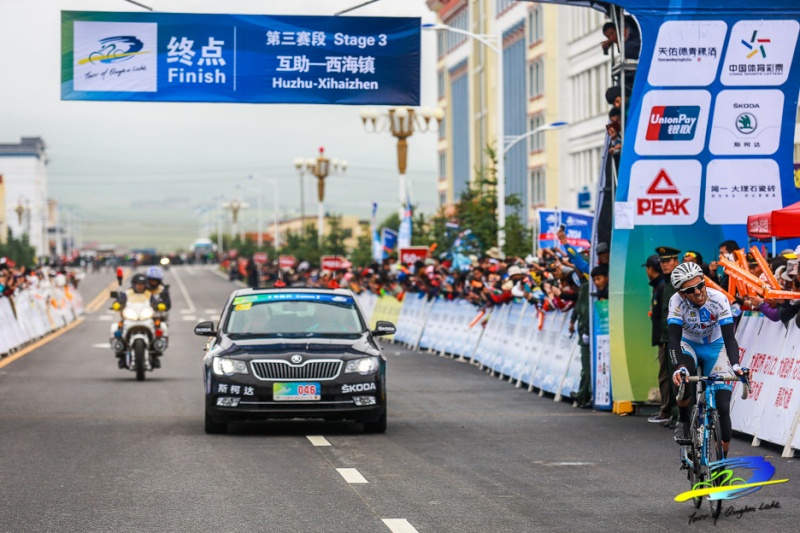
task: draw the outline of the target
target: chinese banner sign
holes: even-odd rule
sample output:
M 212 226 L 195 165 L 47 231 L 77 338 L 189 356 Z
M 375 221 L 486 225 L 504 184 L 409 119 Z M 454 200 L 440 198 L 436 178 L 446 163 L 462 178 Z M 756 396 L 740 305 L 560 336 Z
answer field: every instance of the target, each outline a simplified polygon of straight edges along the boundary
M 236 15 L 157 13 L 72 12 L 65 10 L 62 14 L 62 67 L 61 94 L 63 100 L 106 100 L 196 102 L 419 105 L 420 79 L 420 18 Z

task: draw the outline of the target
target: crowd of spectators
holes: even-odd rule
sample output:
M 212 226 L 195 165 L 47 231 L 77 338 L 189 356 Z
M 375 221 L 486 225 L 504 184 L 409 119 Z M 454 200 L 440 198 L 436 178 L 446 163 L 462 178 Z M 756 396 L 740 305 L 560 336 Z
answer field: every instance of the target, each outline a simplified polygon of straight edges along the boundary
M 55 269 L 47 265 L 41 265 L 33 268 L 22 265 L 18 265 L 3 256 L 0 260 L 0 298 L 6 298 L 13 305 L 14 295 L 19 291 L 46 286 L 52 283 L 58 286 L 70 285 L 77 288 L 81 276 L 63 268 Z

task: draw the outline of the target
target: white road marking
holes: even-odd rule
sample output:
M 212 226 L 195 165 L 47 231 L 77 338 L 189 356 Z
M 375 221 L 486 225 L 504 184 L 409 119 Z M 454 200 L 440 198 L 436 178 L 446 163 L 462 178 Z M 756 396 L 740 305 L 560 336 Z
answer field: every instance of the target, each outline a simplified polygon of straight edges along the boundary
M 322 447 L 331 446 L 330 442 L 326 438 L 322 436 L 307 436 L 307 438 L 311 443 L 313 445 L 318 447 Z
M 405 519 L 382 519 L 385 525 L 394 533 L 418 533 L 416 529 Z
M 110 315 L 100 315 L 99 317 L 98 315 L 98 320 L 103 321 L 110 321 L 114 320 L 114 317 Z
M 193 312 L 194 312 L 196 308 L 179 274 L 178 273 L 178 269 L 174 269 L 172 273 L 188 305 L 188 309 Z
M 571 461 L 552 462 L 542 461 L 535 461 L 532 463 L 547 466 L 591 466 L 597 464 L 593 462 Z
M 191 314 L 195 312 L 195 311 L 187 309 L 182 309 L 180 312 L 183 314 Z
M 96 343 L 91 345 L 92 348 L 97 348 L 110 349 L 110 344 L 108 343 Z
M 204 310 L 205 314 L 207 314 L 213 316 L 221 314 L 219 309 L 206 309 Z
M 197 319 L 197 317 L 193 315 L 185 315 L 181 318 L 185 321 L 196 321 Z
M 351 484 L 359 484 L 370 483 L 354 468 L 337 468 L 337 470 L 340 474 L 345 480 L 347 482 Z

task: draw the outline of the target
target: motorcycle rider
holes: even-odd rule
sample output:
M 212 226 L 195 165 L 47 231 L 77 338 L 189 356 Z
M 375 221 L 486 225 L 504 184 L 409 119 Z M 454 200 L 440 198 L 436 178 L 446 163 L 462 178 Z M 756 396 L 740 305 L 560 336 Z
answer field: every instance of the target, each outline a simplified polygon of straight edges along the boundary
M 153 305 L 153 308 L 161 312 L 166 312 L 170 310 L 171 306 L 171 301 L 169 293 L 169 286 L 163 283 L 164 272 L 159 266 L 150 266 L 146 272 L 147 288 L 150 292 Z
M 124 292 L 118 292 L 116 301 L 112 304 L 112 309 L 116 311 L 122 311 L 127 303 L 128 299 L 137 294 L 143 294 L 147 293 L 147 277 L 139 272 L 131 277 L 131 287 Z M 119 368 L 125 368 L 124 353 L 125 352 L 117 354 Z

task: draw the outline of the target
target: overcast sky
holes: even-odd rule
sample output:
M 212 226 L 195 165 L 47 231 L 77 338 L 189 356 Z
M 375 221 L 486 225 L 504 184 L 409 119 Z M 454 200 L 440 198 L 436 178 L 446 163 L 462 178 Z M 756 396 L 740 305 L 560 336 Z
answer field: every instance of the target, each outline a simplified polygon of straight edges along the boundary
M 322 145 L 329 157 L 348 160 L 349 167 L 343 176 L 332 176 L 326 183 L 326 205 L 331 212 L 368 217 L 372 200 L 379 202 L 381 219 L 394 211 L 397 194 L 396 142 L 389 133 L 369 134 L 363 131 L 357 106 L 246 104 L 215 104 L 60 101 L 60 11 L 145 11 L 123 0 L 0 0 L 0 143 L 16 143 L 24 136 L 42 136 L 48 148 L 48 195 L 81 214 L 84 239 L 141 246 L 151 242 L 186 247 L 197 235 L 196 208 L 222 194 L 228 199 L 249 195 L 238 184 L 246 184 L 248 174 L 256 177 L 248 183 L 263 183 L 267 177 L 279 180 L 281 212 L 299 213 L 299 179 L 293 166 L 294 157 L 314 158 Z M 140 0 L 160 12 L 327 15 L 364 2 L 361 0 Z M 415 134 L 409 141 L 408 176 L 413 183 L 414 201 L 424 213 L 436 210 L 436 134 Z M 424 23 L 435 19 L 422 0 L 384 0 L 352 12 L 349 16 L 420 16 Z M 435 106 L 435 35 L 423 33 L 421 105 Z M 317 212 L 310 179 L 306 185 L 306 214 Z M 265 183 L 265 218 L 272 218 L 271 186 Z M 255 214 L 249 213 L 244 221 L 255 229 Z

